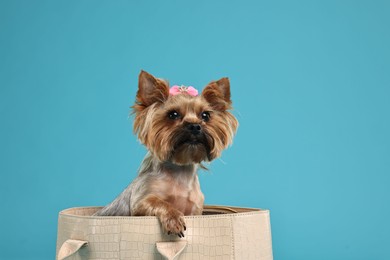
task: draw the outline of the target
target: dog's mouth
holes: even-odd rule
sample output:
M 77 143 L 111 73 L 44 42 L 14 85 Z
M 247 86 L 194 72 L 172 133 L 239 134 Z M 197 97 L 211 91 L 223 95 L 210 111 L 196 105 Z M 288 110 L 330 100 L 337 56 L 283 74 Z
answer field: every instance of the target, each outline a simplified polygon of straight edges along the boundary
M 203 141 L 195 139 L 196 140 L 184 140 L 178 143 L 177 146 L 178 147 L 184 145 L 194 145 L 192 146 L 200 145 L 204 145 L 205 147 L 205 143 Z
M 209 150 L 209 145 L 207 141 L 206 136 L 203 134 L 202 134 L 198 136 L 189 135 L 191 136 L 184 136 L 181 138 L 179 138 L 174 147 L 174 149 L 176 149 L 184 145 L 195 146 L 199 146 L 201 145 L 205 147 L 208 152 Z
M 188 134 L 180 136 L 177 140 L 173 148 L 171 157 L 174 161 L 179 162 L 183 164 L 190 163 L 199 163 L 205 160 L 210 160 L 210 146 L 206 136 L 204 133 L 196 135 Z

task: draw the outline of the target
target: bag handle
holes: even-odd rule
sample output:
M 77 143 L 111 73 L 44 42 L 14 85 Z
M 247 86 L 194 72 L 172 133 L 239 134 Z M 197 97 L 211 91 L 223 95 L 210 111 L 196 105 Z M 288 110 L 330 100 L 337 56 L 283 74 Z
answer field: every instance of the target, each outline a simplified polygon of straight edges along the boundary
M 162 242 L 157 242 L 156 245 L 158 252 L 162 255 L 168 260 L 173 260 L 178 256 L 180 255 L 187 245 L 187 241 L 183 240 L 178 240 L 180 241 Z
M 173 260 L 180 255 L 187 245 L 187 241 L 181 240 L 182 241 L 162 242 L 157 242 L 156 245 L 158 252 L 169 260 Z M 57 260 L 63 260 L 79 251 L 82 247 L 88 245 L 87 241 L 68 239 L 62 245 L 58 253 Z
M 70 256 L 77 252 L 82 247 L 88 245 L 88 242 L 86 241 L 69 239 L 64 242 L 59 250 L 57 258 L 57 260 L 61 260 L 65 259 Z
M 204 207 L 204 211 L 210 212 L 223 213 L 238 213 L 238 210 L 234 208 L 226 206 L 219 206 L 209 205 L 205 205 Z
M 227 206 L 209 205 L 204 205 L 204 212 L 217 213 L 228 213 L 226 214 L 233 213 L 242 213 L 255 211 L 259 211 L 262 209 L 252 208 L 247 208 L 239 207 Z

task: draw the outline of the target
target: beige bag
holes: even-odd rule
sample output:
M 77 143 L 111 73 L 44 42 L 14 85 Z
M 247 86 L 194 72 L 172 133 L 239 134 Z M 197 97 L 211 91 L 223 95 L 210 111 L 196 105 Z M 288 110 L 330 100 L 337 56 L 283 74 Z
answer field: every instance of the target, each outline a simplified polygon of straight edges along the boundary
M 187 230 L 184 238 L 166 235 L 162 233 L 160 224 L 156 217 L 137 217 L 133 216 L 121 217 L 110 217 L 92 216 L 100 207 L 71 208 L 59 213 L 57 245 L 56 255 L 58 260 L 67 259 L 143 259 L 175 259 L 179 260 L 190 259 L 213 259 L 260 260 L 273 260 L 272 251 L 269 211 L 257 209 L 217 206 L 205 206 L 204 215 L 198 216 L 185 216 Z

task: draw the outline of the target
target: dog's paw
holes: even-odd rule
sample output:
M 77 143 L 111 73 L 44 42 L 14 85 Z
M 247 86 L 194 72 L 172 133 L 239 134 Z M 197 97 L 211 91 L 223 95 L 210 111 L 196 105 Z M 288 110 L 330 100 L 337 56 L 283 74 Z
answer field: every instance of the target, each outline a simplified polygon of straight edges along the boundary
M 180 238 L 184 237 L 184 232 L 186 229 L 184 218 L 184 215 L 179 211 L 175 209 L 171 209 L 162 215 L 160 220 L 164 231 L 166 233 L 169 235 L 174 234 L 178 235 Z

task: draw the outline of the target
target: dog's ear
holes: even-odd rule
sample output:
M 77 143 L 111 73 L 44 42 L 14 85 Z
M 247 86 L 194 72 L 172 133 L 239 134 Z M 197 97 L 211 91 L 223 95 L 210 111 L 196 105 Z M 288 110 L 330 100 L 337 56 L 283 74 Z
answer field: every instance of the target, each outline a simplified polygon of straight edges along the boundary
M 229 109 L 231 109 L 232 102 L 230 98 L 230 84 L 229 79 L 226 77 L 217 81 L 213 81 L 208 84 L 202 92 L 202 95 L 211 106 L 216 110 L 221 111 L 225 111 Z
M 168 99 L 169 95 L 169 83 L 164 80 L 156 78 L 152 75 L 142 70 L 140 71 L 139 77 L 139 81 L 138 90 L 136 98 L 136 106 L 139 108 L 145 108 L 156 102 L 163 103 Z

